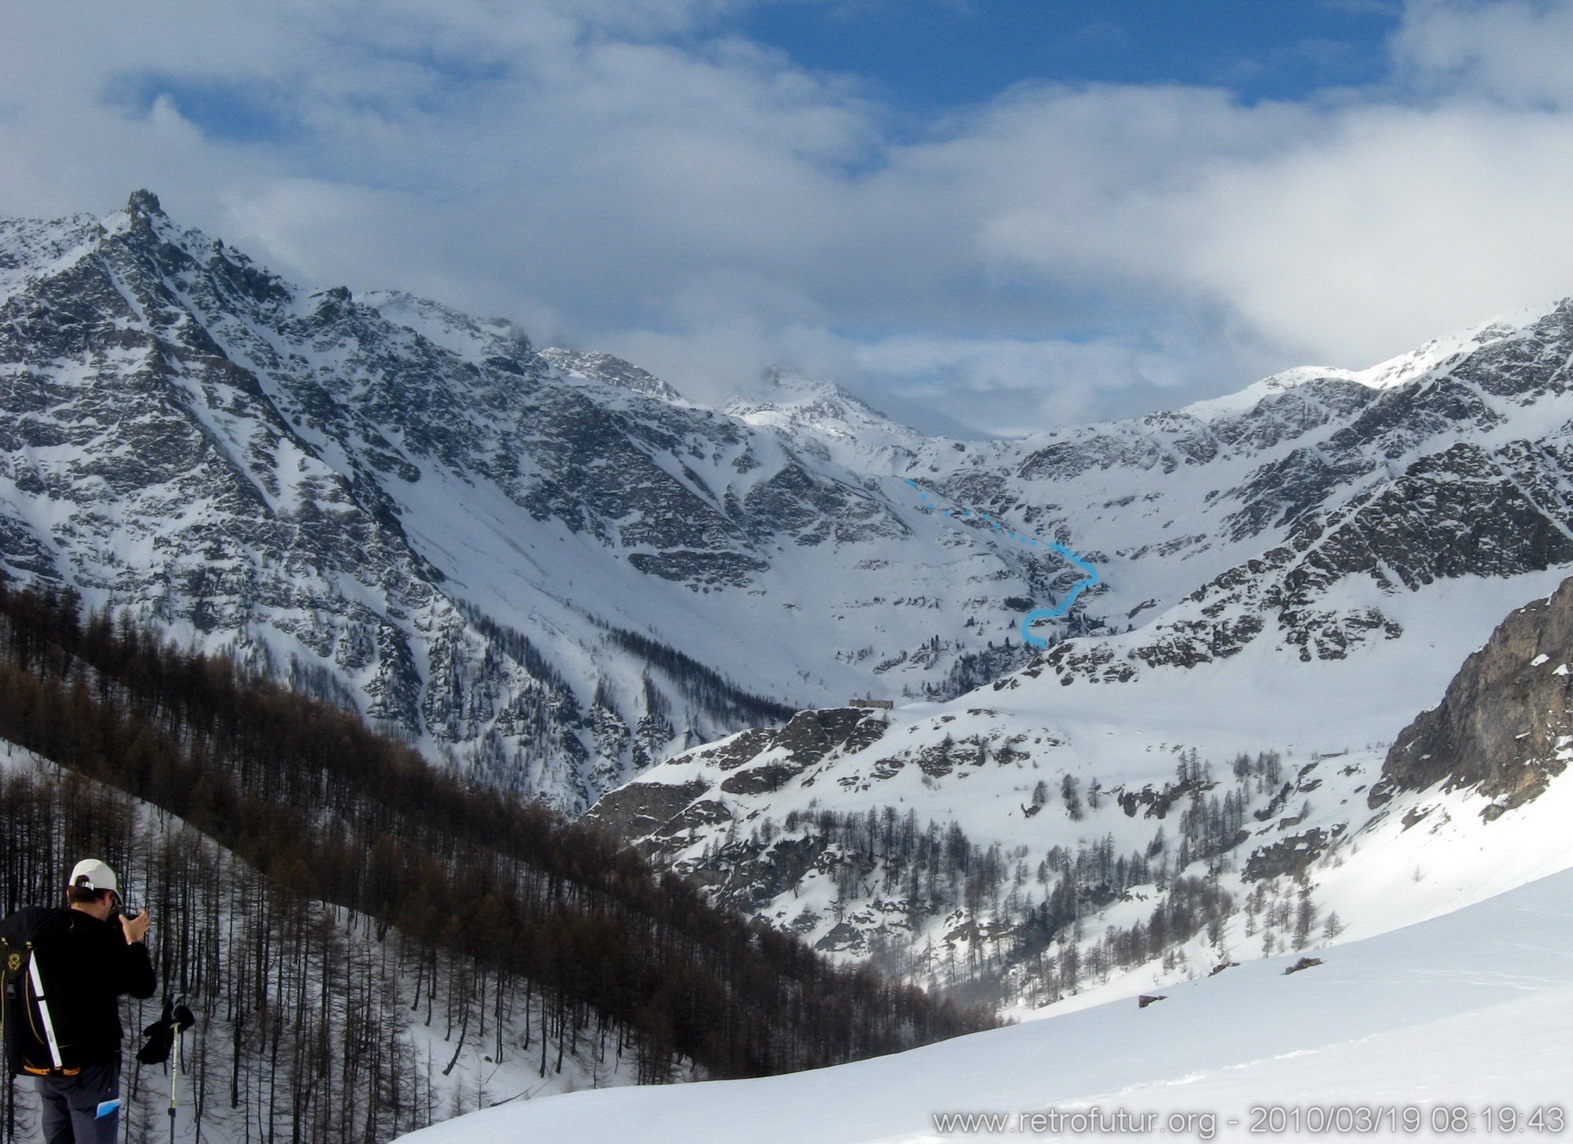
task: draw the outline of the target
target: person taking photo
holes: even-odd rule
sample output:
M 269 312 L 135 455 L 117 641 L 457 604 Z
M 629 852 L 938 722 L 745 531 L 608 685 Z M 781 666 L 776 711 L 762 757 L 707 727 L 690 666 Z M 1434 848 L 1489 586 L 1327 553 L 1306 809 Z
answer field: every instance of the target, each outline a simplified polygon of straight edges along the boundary
M 122 1029 L 118 999 L 124 995 L 145 999 L 155 994 L 157 981 L 145 940 L 150 920 L 146 912 L 123 909 L 116 872 L 99 859 L 84 859 L 70 872 L 66 908 L 26 907 L 0 922 L 0 951 L 4 972 L 4 1028 L 7 1056 L 13 1075 L 32 1075 L 41 1103 L 41 1127 L 45 1144 L 117 1144 L 119 1126 Z

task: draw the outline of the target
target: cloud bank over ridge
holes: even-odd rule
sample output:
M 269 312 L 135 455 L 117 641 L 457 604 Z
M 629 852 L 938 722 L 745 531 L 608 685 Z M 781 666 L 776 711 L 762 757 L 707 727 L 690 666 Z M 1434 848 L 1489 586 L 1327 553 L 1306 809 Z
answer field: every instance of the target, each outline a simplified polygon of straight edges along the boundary
M 859 76 L 815 71 L 738 31 L 747 0 L 279 0 L 153 0 L 137 6 L 15 6 L 0 54 L 0 213 L 37 215 L 112 210 L 137 185 L 157 189 L 169 210 L 308 282 L 411 288 L 471 310 L 514 317 L 537 339 L 622 352 L 704 400 L 750 385 L 774 362 L 847 383 L 868 397 L 920 403 L 980 431 L 1007 432 L 1163 406 L 1230 390 L 1272 370 L 1308 361 L 1355 368 L 1496 313 L 1573 292 L 1573 87 L 1564 62 L 1573 41 L 1573 4 L 1410 0 L 1387 45 L 1384 82 L 1251 103 L 1222 85 L 1023 83 L 984 101 L 915 120 Z

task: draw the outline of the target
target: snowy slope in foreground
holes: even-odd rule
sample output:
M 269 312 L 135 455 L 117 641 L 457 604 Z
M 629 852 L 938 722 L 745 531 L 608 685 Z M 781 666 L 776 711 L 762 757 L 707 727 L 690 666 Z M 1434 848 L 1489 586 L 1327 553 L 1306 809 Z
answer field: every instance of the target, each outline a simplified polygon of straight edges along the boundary
M 1455 1137 L 1430 1128 L 1436 1105 L 1468 1109 L 1473 1136 L 1487 1135 L 1486 1112 L 1511 1105 L 1519 1114 L 1514 1133 L 1494 1119 L 1492 1135 L 1527 1138 L 1564 1135 L 1573 1069 L 1573 871 L 1565 871 L 1416 926 L 1323 950 L 1324 964 L 1286 976 L 1295 956 L 1248 963 L 1212 977 L 1166 988 L 1166 1000 L 1143 1009 L 1125 1000 L 869 1061 L 814 1072 L 759 1080 L 587 1092 L 490 1109 L 404 1137 L 411 1144 L 448 1144 L 463 1141 L 687 1142 L 702 1136 L 740 1144 L 784 1142 L 909 1142 L 1053 1135 L 1016 1119 L 1003 1131 L 973 1135 L 936 1130 L 935 1113 L 984 1112 L 1009 1114 L 1087 1111 L 1158 1115 L 1153 1132 L 1121 1134 L 1124 1139 L 1344 1138 L 1335 1133 L 1299 1131 L 1251 1132 L 1274 1124 L 1252 1108 L 1350 1105 L 1419 1110 L 1419 1132 L 1390 1119 L 1360 1139 Z M 1546 1110 L 1541 1132 L 1527 1126 L 1536 1108 Z

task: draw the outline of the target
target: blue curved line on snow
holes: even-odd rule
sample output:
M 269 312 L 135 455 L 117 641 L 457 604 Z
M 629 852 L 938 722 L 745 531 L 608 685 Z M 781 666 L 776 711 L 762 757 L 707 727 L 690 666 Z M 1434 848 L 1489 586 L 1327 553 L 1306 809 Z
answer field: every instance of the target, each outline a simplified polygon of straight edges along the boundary
M 1004 532 L 1007 538 L 1034 547 L 1048 547 L 1082 570 L 1086 575 L 1074 585 L 1056 607 L 1036 609 L 1028 613 L 1020 622 L 1020 631 L 1025 642 L 1036 647 L 1047 647 L 1046 640 L 1031 634 L 1031 625 L 1040 620 L 1061 617 L 1067 613 L 1084 590 L 1101 582 L 1095 566 L 1056 541 L 1045 545 L 1037 538 L 1005 528 L 987 514 L 963 508 L 958 510 L 946 509 L 938 511 L 940 516 L 961 520 L 978 520 L 988 523 L 992 531 Z M 910 477 L 906 483 L 919 494 L 923 511 L 934 511 L 935 506 L 930 503 L 928 495 Z
M 1020 630 L 1024 640 L 1035 647 L 1047 647 L 1046 641 L 1040 637 L 1033 635 L 1030 629 L 1032 624 L 1041 619 L 1057 618 L 1067 613 L 1083 590 L 1100 582 L 1100 577 L 1096 567 L 1062 545 L 1053 542 L 1049 547 L 1085 572 L 1084 578 L 1076 583 L 1058 605 L 1052 608 L 1037 609 L 1028 613 L 1021 621 Z

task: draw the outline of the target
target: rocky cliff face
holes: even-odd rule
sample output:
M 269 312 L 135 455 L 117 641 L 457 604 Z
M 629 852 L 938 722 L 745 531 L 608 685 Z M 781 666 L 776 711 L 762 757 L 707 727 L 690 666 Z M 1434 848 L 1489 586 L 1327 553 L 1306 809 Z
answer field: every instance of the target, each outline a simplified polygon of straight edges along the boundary
M 527 791 L 574 811 L 664 753 L 855 691 L 943 690 L 956 665 L 999 656 L 976 620 L 1029 593 L 1054 559 L 999 551 L 978 539 L 936 546 L 898 477 L 850 469 L 808 438 L 692 405 L 644 370 L 602 354 L 536 349 L 520 330 L 394 291 L 356 298 L 341 287 L 308 293 L 219 241 L 177 226 L 144 191 L 114 216 L 0 225 L 0 568 L 13 577 L 74 588 L 92 605 L 123 609 L 351 706 L 487 781 Z M 911 655 L 911 614 L 923 616 L 927 653 Z M 823 412 L 882 420 L 846 398 Z M 782 397 L 787 410 L 830 400 L 822 392 Z
M 1566 581 L 1549 597 L 1521 607 L 1506 618 L 1483 647 L 1467 659 L 1437 707 L 1422 714 L 1399 734 L 1383 763 L 1380 781 L 1373 786 L 1368 802 L 1374 807 L 1384 806 L 1400 792 L 1473 788 L 1491 801 L 1481 812 L 1492 819 L 1541 795 L 1573 756 L 1573 580 Z
M 1438 584 L 1531 576 L 1573 561 L 1566 433 L 1573 308 L 1443 341 L 1365 373 L 1295 370 L 1226 399 L 1129 422 L 1062 430 L 1021 442 L 927 440 L 830 387 L 782 377 L 771 400 L 705 410 L 640 368 L 602 354 L 535 347 L 520 330 L 397 292 L 303 291 L 221 242 L 180 227 L 141 191 L 115 216 L 0 224 L 0 567 L 12 576 L 75 587 L 93 605 L 129 608 L 180 638 L 232 654 L 366 713 L 488 782 L 520 788 L 576 811 L 658 759 L 740 728 L 860 696 L 943 700 L 1004 678 L 1007 689 L 1041 674 L 1065 686 L 1113 684 L 1263 653 L 1328 664 L 1403 640 L 1410 601 Z M 1066 616 L 1036 624 L 1045 655 L 1023 643 L 1020 620 L 1072 590 L 1083 573 L 1053 552 L 1060 543 L 1098 565 L 1100 580 Z

